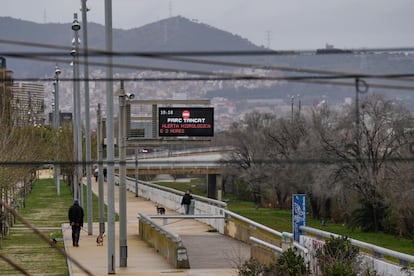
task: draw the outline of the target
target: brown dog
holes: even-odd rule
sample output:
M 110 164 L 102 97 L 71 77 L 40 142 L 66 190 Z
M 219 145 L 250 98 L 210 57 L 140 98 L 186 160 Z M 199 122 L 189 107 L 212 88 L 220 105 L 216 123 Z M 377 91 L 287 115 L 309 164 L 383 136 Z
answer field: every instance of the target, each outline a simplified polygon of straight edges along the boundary
M 97 236 L 96 240 L 97 246 L 103 246 L 104 236 L 104 234 L 101 234 Z
M 57 240 L 54 238 L 50 238 L 49 241 L 50 246 L 52 247 L 56 245 L 57 244 Z

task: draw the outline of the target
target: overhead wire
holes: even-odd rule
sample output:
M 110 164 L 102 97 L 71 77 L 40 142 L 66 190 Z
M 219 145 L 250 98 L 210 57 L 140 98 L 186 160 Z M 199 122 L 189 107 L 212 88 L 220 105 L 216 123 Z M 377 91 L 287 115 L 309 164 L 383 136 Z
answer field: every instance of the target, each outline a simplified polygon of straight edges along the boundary
M 66 161 L 45 160 L 41 161 L 0 161 L 0 167 L 31 167 L 48 166 L 52 164 L 55 165 L 65 166 L 84 165 L 82 166 L 91 165 L 112 165 L 110 166 L 126 165 L 135 166 L 135 160 L 118 161 L 120 160 L 110 161 L 87 160 L 81 161 Z M 304 159 L 261 159 L 251 160 L 251 164 L 335 164 L 347 162 L 350 160 L 343 161 L 343 159 L 327 158 L 308 158 Z M 188 161 L 172 160 L 174 161 L 156 160 L 145 160 L 145 163 L 141 163 L 141 167 L 147 165 L 160 165 L 164 164 L 185 165 L 194 165 L 195 160 Z M 385 162 L 410 162 L 414 161 L 414 156 L 410 156 L 408 157 L 395 157 L 385 160 Z M 227 160 L 217 161 L 217 163 L 230 165 L 235 164 L 241 164 L 241 161 L 237 159 L 225 159 Z M 356 159 L 355 157 L 354 161 L 363 161 L 369 163 L 373 162 L 370 158 L 362 158 Z M 196 163 L 203 164 L 210 164 L 213 162 L 200 160 Z
M 300 82 L 327 85 L 354 86 L 353 82 L 349 82 L 331 81 L 337 79 L 349 79 L 362 78 L 385 79 L 409 78 L 414 77 L 414 74 L 385 74 L 380 75 L 368 74 L 354 74 L 323 76 L 318 75 L 296 76 L 284 76 L 280 77 L 245 74 L 239 74 L 219 72 L 183 69 L 160 67 L 141 66 L 122 64 L 113 64 L 113 67 L 122 69 L 147 70 L 162 72 L 186 73 L 188 74 L 195 75 L 195 77 L 143 77 L 138 78 L 134 77 L 102 78 L 59 78 L 59 81 L 83 81 L 87 79 L 89 81 L 127 81 L 142 82 L 185 81 L 200 81 L 223 80 L 227 81 L 238 80 L 259 80 L 282 81 Z M 371 88 L 385 89 L 408 90 L 414 90 L 414 86 L 380 84 L 370 83 Z M 55 81 L 55 78 L 14 78 L 15 81 Z M 52 62 L 69 63 L 71 60 L 63 60 L 40 57 L 32 57 L 32 59 Z M 99 62 L 89 61 L 88 65 L 107 66 L 106 62 Z M 198 77 L 198 75 L 205 75 L 209 77 Z M 83 60 L 78 63 L 84 64 Z M 409 79 L 401 79 L 406 81 Z
M 146 70 L 164 72 L 182 72 L 193 75 L 202 75 L 215 76 L 207 78 L 203 77 L 157 78 L 120 78 L 111 80 L 138 81 L 194 81 L 217 80 L 259 80 L 290 81 L 347 86 L 352 86 L 354 83 L 325 81 L 335 79 L 350 79 L 361 78 L 382 79 L 404 81 L 413 81 L 414 74 L 372 74 L 354 73 L 289 67 L 247 63 L 187 58 L 181 57 L 191 55 L 211 56 L 218 55 L 276 55 L 280 52 L 274 51 L 241 51 L 229 52 L 225 51 L 185 52 L 109 52 L 104 50 L 92 49 L 87 52 L 93 56 L 132 56 L 183 62 L 188 62 L 201 64 L 260 69 L 267 70 L 274 70 L 287 71 L 299 73 L 312 73 L 318 75 L 304 76 L 286 76 L 282 77 L 262 76 L 257 75 L 228 73 L 212 71 L 192 70 L 177 68 L 142 66 L 123 64 L 113 64 L 112 66 L 117 68 L 139 70 Z M 70 60 L 59 60 L 51 58 L 45 58 L 45 56 L 50 56 L 51 53 L 40 53 L 36 52 L 26 53 L 8 53 L 11 57 L 30 58 L 44 61 L 55 62 L 70 62 Z M 38 43 L 0 39 L 0 43 L 5 43 L 36 47 L 42 47 L 67 50 L 71 49 L 70 47 Z M 376 84 L 370 84 L 371 87 L 375 88 L 409 90 L 413 90 L 414 87 L 398 85 Z M 87 65 L 106 66 L 109 64 L 103 62 L 93 62 L 89 61 Z M 45 79 L 33 78 L 30 81 L 52 81 L 53 79 L 43 78 Z M 95 81 L 108 81 L 109 79 L 96 78 L 88 80 Z M 51 54 L 57 56 L 67 55 L 67 53 L 57 52 Z M 73 81 L 74 79 L 60 79 L 63 81 Z M 329 76 L 319 76 L 320 73 Z M 393 48 L 397 49 L 401 50 L 403 48 Z M 30 79 L 25 78 L 26 81 Z
M 314 50 L 273 50 L 269 49 L 263 50 L 225 50 L 203 51 L 161 51 L 139 52 L 109 52 L 102 49 L 88 48 L 88 51 L 91 51 L 91 55 L 102 55 L 125 56 L 132 56 L 137 54 L 151 56 L 230 56 L 253 55 L 286 55 L 309 54 L 315 54 L 318 52 Z M 0 38 L 0 44 L 8 44 L 41 48 L 58 49 L 71 51 L 73 47 L 59 45 L 17 40 L 4 39 Z M 387 52 L 414 52 L 414 47 L 393 47 L 391 48 L 374 48 L 352 49 L 348 49 L 349 52 L 362 53 Z

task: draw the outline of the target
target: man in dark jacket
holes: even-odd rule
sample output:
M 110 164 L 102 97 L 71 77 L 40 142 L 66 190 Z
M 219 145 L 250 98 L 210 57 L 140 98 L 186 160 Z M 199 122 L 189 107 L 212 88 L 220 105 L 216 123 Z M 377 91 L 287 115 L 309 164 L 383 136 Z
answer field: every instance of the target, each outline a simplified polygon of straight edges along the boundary
M 83 209 L 79 204 L 79 203 L 78 199 L 75 199 L 73 205 L 69 208 L 68 215 L 69 221 L 72 228 L 72 236 L 73 246 L 78 247 L 79 245 L 79 240 L 81 227 L 83 227 L 83 223 L 84 213 Z
M 184 206 L 185 212 L 185 214 L 189 214 L 191 201 L 193 197 L 192 198 L 191 191 L 192 190 L 187 190 L 184 195 L 181 202 L 181 205 Z

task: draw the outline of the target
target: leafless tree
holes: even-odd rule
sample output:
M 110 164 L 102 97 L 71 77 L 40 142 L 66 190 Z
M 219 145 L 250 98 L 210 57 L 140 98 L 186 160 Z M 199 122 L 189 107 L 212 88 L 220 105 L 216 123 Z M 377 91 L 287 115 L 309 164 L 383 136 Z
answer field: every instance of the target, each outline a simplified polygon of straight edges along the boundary
M 17 127 L 7 124 L 2 124 L 2 131 L 0 134 L 0 160 L 3 164 L 0 167 L 0 188 L 1 196 L 4 202 L 9 203 L 11 202 L 17 205 L 17 201 L 16 196 L 25 183 L 22 183 L 27 176 L 30 175 L 33 170 L 37 166 L 34 162 L 34 160 L 42 159 L 44 152 L 48 150 L 44 147 L 44 136 L 40 129 L 36 129 L 31 127 Z M 1 210 L 3 220 L 1 224 L 2 231 L 4 231 L 7 220 L 9 220 L 9 216 L 3 208 Z
M 347 110 L 326 128 L 319 128 L 320 140 L 328 156 L 337 159 L 334 177 L 339 182 L 347 189 L 356 191 L 364 203 L 372 209 L 371 219 L 372 230 L 377 231 L 381 226 L 379 212 L 384 206 L 385 186 L 387 182 L 387 178 L 395 176 L 396 169 L 398 165 L 396 161 L 401 157 L 400 151 L 409 141 L 405 131 L 412 123 L 407 110 L 382 96 L 378 95 L 371 95 L 362 99 L 360 107 L 349 106 Z M 355 112 L 358 107 L 360 112 Z M 357 113 L 360 117 L 356 118 Z
M 274 115 L 267 113 L 253 112 L 246 115 L 244 119 L 240 122 L 234 123 L 227 133 L 228 142 L 235 148 L 227 163 L 227 173 L 236 175 L 245 182 L 248 191 L 258 193 L 260 192 L 264 184 L 268 181 L 271 176 L 271 172 L 269 172 L 269 166 L 267 160 L 268 155 L 267 154 L 269 149 L 266 143 L 266 130 L 272 123 L 275 118 Z
M 227 133 L 227 142 L 235 148 L 228 167 L 227 173 L 245 182 L 250 192 L 259 191 L 276 199 L 278 207 L 288 207 L 291 193 L 307 193 L 314 218 L 330 218 L 333 203 L 340 212 L 336 212 L 335 219 L 349 221 L 353 211 L 360 205 L 369 211 L 367 220 L 370 224 L 371 230 L 380 230 L 386 227 L 384 212 L 393 212 L 398 221 L 398 214 L 405 214 L 398 222 L 402 231 L 408 232 L 414 215 L 414 209 L 406 204 L 413 201 L 414 192 L 411 188 L 414 174 L 409 171 L 411 163 L 403 160 L 404 154 L 411 154 L 407 149 L 413 138 L 413 124 L 412 115 L 399 104 L 380 95 L 370 95 L 361 99 L 359 107 L 351 105 L 344 106 L 342 110 L 332 111 L 326 105 L 313 107 L 312 117 L 306 118 L 299 115 L 288 118 L 277 118 L 272 114 L 255 112 L 247 114 L 241 122 L 235 123 Z M 408 200 L 402 202 L 396 199 L 402 196 Z M 356 113 L 360 116 L 357 121 Z

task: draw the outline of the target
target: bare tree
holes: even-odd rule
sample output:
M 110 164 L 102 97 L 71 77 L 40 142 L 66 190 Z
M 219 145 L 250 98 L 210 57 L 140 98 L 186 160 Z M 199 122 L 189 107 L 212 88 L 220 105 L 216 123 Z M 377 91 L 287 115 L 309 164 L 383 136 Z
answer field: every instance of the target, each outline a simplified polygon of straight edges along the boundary
M 307 133 L 307 122 L 301 116 L 297 116 L 291 119 L 280 118 L 274 121 L 273 125 L 267 130 L 268 157 L 272 162 L 272 167 L 273 178 L 269 185 L 273 190 L 276 196 L 279 207 L 286 207 L 290 206 L 289 201 L 292 193 L 302 193 L 306 192 L 306 186 L 312 178 L 308 164 L 299 161 L 305 157 Z
M 48 151 L 44 144 L 44 136 L 40 129 L 30 127 L 24 128 L 4 124 L 0 137 L 0 160 L 3 164 L 0 168 L 0 188 L 1 196 L 4 202 L 8 203 L 12 202 L 17 208 L 17 200 L 16 196 L 24 184 L 22 181 L 26 176 L 31 175 L 32 171 L 38 166 L 35 162 L 35 160 L 43 159 L 44 155 L 43 154 Z M 2 207 L 1 212 L 2 221 L 1 226 L 3 233 L 5 230 L 5 226 L 10 224 L 10 216 Z
M 395 222 L 386 222 L 387 215 L 393 212 L 402 232 L 412 231 L 410 224 L 414 218 L 414 209 L 406 205 L 413 200 L 414 192 L 410 187 L 414 177 L 409 169 L 410 163 L 402 159 L 412 138 L 413 121 L 410 113 L 400 105 L 380 95 L 369 95 L 361 100 L 358 107 L 350 105 L 337 112 L 330 111 L 326 105 L 313 107 L 312 118 L 306 118 L 299 115 L 288 118 L 277 118 L 273 114 L 254 112 L 246 115 L 243 121 L 234 124 L 227 133 L 228 143 L 235 148 L 228 167 L 227 173 L 240 180 L 245 182 L 250 192 L 259 191 L 276 199 L 278 207 L 289 207 L 291 193 L 306 193 L 310 201 L 313 217 L 331 218 L 331 205 L 339 206 L 341 213 L 336 213 L 335 218 L 341 221 L 353 221 L 366 230 L 383 230 Z M 396 200 L 402 196 L 407 199 L 404 203 Z M 362 204 L 358 210 L 355 204 Z M 405 216 L 398 219 L 398 213 Z
M 366 210 L 370 210 L 367 230 L 377 231 L 382 227 L 380 220 L 384 210 L 384 196 L 386 179 L 395 175 L 397 164 L 394 160 L 400 158 L 400 149 L 408 143 L 408 138 L 405 131 L 411 124 L 409 112 L 401 106 L 379 95 L 370 95 L 363 99 L 360 106 L 347 108 L 349 109 L 326 129 L 319 129 L 320 138 L 327 155 L 338 159 L 335 172 L 335 179 L 343 184 L 346 189 L 355 190 L 360 197 Z M 361 112 L 356 112 L 356 107 Z M 354 114 L 359 114 L 359 118 Z
M 263 186 L 270 179 L 271 174 L 267 160 L 269 147 L 266 143 L 266 131 L 272 123 L 275 118 L 274 115 L 267 113 L 253 112 L 246 115 L 243 121 L 233 124 L 227 134 L 229 142 L 235 149 L 231 156 L 227 168 L 227 172 L 235 174 L 246 183 L 248 192 L 259 194 Z

